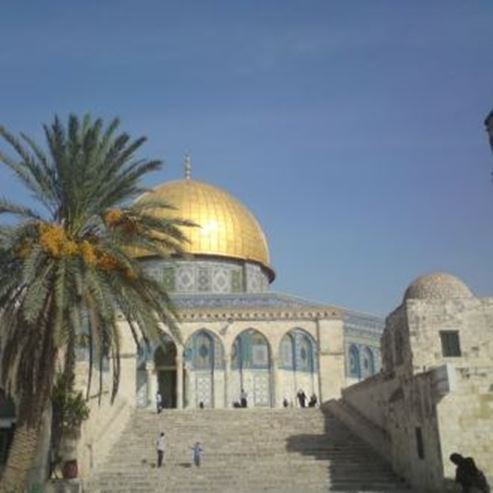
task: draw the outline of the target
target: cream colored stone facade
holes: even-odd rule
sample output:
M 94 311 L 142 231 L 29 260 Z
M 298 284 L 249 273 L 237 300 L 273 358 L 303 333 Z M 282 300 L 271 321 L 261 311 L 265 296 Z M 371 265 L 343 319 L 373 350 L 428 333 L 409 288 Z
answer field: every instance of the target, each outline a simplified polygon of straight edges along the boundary
M 347 346 L 369 340 L 369 332 L 357 339 L 354 323 L 351 327 L 352 333 L 348 340 L 347 312 L 335 307 L 310 304 L 297 298 L 271 293 L 262 295 L 262 301 L 243 294 L 240 307 L 238 301 L 222 297 L 223 306 L 217 306 L 217 298 L 208 298 L 209 308 L 204 307 L 208 297 L 181 300 L 182 306 L 195 305 L 180 309 L 180 341 L 174 339 L 164 325 L 163 332 L 175 348 L 172 365 L 161 368 L 154 357 L 159 346 L 155 347 L 143 362 L 124 321 L 119 324 L 122 336 L 122 353 L 120 387 L 117 398 L 111 406 L 109 400 L 112 378 L 110 371 L 102 372 L 103 392 L 100 404 L 97 395 L 98 372 L 93 370 L 93 389 L 90 400 L 91 418 L 84 423 L 77 451 L 81 476 L 85 477 L 99 464 L 103 462 L 137 406 L 155 407 L 155 395 L 160 385 L 160 372 L 168 372 L 174 380 L 174 396 L 163 395 L 167 407 L 188 408 L 198 407 L 202 399 L 206 407 L 222 408 L 231 407 L 235 401 L 239 401 L 241 388 L 247 390 L 249 406 L 281 407 L 285 398 L 291 406 L 297 406 L 296 393 L 301 388 L 308 396 L 315 394 L 319 402 L 340 397 L 341 391 L 352 379 L 347 373 Z M 268 364 L 266 369 L 244 369 L 242 377 L 232 366 L 234 344 L 243 333 L 252 329 L 265 339 L 268 349 Z M 186 360 L 187 344 L 193 336 L 204 331 L 214 337 L 223 349 L 219 366 L 204 372 L 193 368 Z M 313 343 L 313 371 L 296 371 L 282 366 L 282 340 L 294 331 L 307 336 Z M 83 359 L 77 365 L 78 385 L 82 390 L 87 386 L 88 362 Z M 210 401 L 197 396 L 197 382 L 205 378 L 212 386 Z M 257 400 L 258 378 L 266 384 L 267 400 Z M 375 330 L 373 345 L 379 336 L 378 319 L 374 318 L 375 327 L 370 324 L 367 331 Z M 352 317 L 364 321 L 370 316 L 349 312 Z M 145 375 L 145 385 L 139 389 L 138 380 L 143 371 Z M 244 306 L 251 302 L 258 305 Z
M 381 374 L 343 390 L 343 400 L 331 405 L 341 417 L 391 462 L 395 470 L 421 491 L 443 491 L 454 488 L 455 469 L 448 456 L 454 452 L 473 457 L 478 467 L 491 477 L 493 473 L 493 320 L 493 298 L 477 298 L 457 279 L 445 274 L 433 274 L 419 279 L 409 287 L 402 304 L 388 317 L 382 341 L 383 370 Z
M 205 406 L 217 408 L 231 407 L 235 401 L 239 401 L 241 387 L 247 391 L 249 406 L 281 407 L 285 398 L 291 406 L 297 406 L 296 391 L 302 388 L 308 396 L 315 394 L 319 402 L 340 397 L 342 388 L 347 385 L 343 312 L 339 308 L 306 305 L 301 307 L 266 308 L 262 306 L 230 309 L 226 306 L 213 309 L 186 309 L 180 311 L 180 323 L 181 341 L 174 340 L 164 325 L 163 331 L 176 347 L 174 367 L 163 370 L 171 372 L 175 381 L 175 396 L 172 402 L 167 394 L 163 396 L 167 407 L 198 407 L 199 402 L 195 380 L 203 375 L 188 365 L 185 357 L 187 344 L 193 335 L 205 331 L 216 339 L 224 350 L 221 356 L 221 368 L 207 375 L 213 387 L 211 399 L 204 402 Z M 91 400 L 91 418 L 84 424 L 78 447 L 79 465 L 82 477 L 87 476 L 94 467 L 103 462 L 136 407 L 144 405 L 155 409 L 155 395 L 160 385 L 160 368 L 155 362 L 152 353 L 144 363 L 140 363 L 138 350 L 123 322 L 119 324 L 123 338 L 120 389 L 114 404 L 110 406 L 109 397 L 112 377 L 110 371 L 103 373 L 103 396 L 99 405 L 96 393 L 99 376 L 98 371 L 93 374 L 93 394 Z M 241 381 L 238 372 L 232 368 L 232 352 L 235 342 L 241 334 L 252 330 L 264 337 L 268 347 L 268 368 L 264 370 L 245 369 Z M 312 371 L 299 372 L 284 368 L 281 363 L 281 350 L 283 338 L 294 330 L 304 333 L 315 343 L 313 347 L 315 362 Z M 267 401 L 257 402 L 255 381 L 260 375 L 267 378 Z M 79 361 L 78 366 L 78 384 L 81 389 L 87 385 L 88 361 Z M 139 367 L 146 373 L 145 400 L 138 396 L 138 382 Z

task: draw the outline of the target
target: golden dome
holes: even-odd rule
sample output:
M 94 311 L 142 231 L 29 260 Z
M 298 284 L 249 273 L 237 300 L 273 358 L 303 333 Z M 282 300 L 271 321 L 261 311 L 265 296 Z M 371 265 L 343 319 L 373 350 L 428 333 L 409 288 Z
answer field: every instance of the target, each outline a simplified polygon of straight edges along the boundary
M 146 195 L 156 194 L 168 203 L 174 206 L 176 210 L 159 211 L 162 217 L 175 217 L 190 220 L 200 226 L 195 228 L 182 228 L 189 242 L 183 245 L 186 252 L 197 255 L 205 255 L 220 256 L 258 262 L 269 271 L 269 277 L 273 280 L 274 274 L 270 266 L 270 256 L 266 237 L 255 217 L 240 201 L 224 190 L 201 181 L 185 179 L 162 183 Z

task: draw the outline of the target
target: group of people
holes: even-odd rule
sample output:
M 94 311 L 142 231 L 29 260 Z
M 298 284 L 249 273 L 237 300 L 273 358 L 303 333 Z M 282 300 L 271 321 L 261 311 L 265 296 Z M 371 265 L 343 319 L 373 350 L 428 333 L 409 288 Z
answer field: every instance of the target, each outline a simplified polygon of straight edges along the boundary
M 296 397 L 300 407 L 304 408 L 307 407 L 316 407 L 318 401 L 315 393 L 312 394 L 309 400 L 307 396 L 304 391 L 301 389 L 297 392 Z M 240 395 L 240 399 L 233 402 L 233 408 L 248 408 L 248 395 L 244 388 L 241 388 Z M 165 403 L 162 394 L 158 391 L 155 396 L 156 408 L 158 414 L 160 414 L 165 407 Z M 286 408 L 290 406 L 290 402 L 287 397 L 284 397 L 282 406 Z M 203 409 L 205 407 L 202 401 L 199 404 L 199 408 Z
M 309 400 L 307 396 L 301 388 L 296 394 L 296 398 L 301 408 L 310 407 L 316 407 L 318 401 L 317 397 L 315 393 L 312 394 Z M 287 408 L 290 406 L 290 402 L 286 396 L 283 400 L 283 407 Z
M 316 407 L 318 401 L 317 397 L 314 392 L 309 399 L 305 393 L 301 388 L 296 396 L 300 407 L 304 408 L 307 407 Z M 233 408 L 248 408 L 248 395 L 246 391 L 242 388 L 240 392 L 240 399 L 233 402 Z M 283 402 L 283 407 L 290 407 L 290 402 L 287 397 L 284 397 Z
M 164 432 L 161 432 L 157 439 L 155 444 L 157 453 L 157 467 L 160 468 L 163 466 L 164 456 L 166 445 Z M 200 468 L 203 451 L 204 451 L 200 442 L 198 440 L 191 449 L 192 451 L 192 461 L 195 466 Z

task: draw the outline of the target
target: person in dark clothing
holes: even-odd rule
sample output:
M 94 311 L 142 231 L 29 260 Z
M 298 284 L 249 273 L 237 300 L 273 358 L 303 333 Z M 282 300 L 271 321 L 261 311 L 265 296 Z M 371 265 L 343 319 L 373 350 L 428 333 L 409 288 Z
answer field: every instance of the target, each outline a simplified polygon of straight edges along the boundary
M 312 408 L 312 407 L 316 407 L 317 401 L 317 396 L 313 393 L 310 398 L 310 400 L 308 406 Z
M 297 394 L 298 402 L 299 400 L 300 407 L 305 408 L 306 406 L 306 401 L 307 397 L 304 391 L 300 389 Z
M 246 391 L 242 388 L 240 393 L 240 397 L 241 407 L 243 408 L 247 408 L 248 403 L 247 400 L 247 395 Z
M 160 468 L 162 467 L 165 448 L 165 439 L 164 432 L 161 432 L 157 440 L 156 440 L 157 462 L 157 467 Z
M 283 407 L 285 408 L 289 407 L 289 402 L 287 398 L 285 397 L 283 400 Z
M 456 465 L 456 476 L 455 481 L 461 485 L 463 493 L 471 493 L 475 492 L 490 493 L 490 488 L 484 475 L 476 466 L 473 457 L 464 457 L 457 453 L 453 453 L 450 456 L 450 461 Z

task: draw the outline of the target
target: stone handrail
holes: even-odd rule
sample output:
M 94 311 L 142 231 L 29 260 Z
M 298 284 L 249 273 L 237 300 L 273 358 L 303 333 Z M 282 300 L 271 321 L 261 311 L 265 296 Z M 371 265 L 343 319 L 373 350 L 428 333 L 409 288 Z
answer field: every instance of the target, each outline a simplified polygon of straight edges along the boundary
M 390 438 L 387 432 L 364 416 L 356 409 L 345 401 L 333 399 L 322 404 L 321 409 L 332 414 L 341 421 L 353 432 L 368 444 L 383 458 L 390 463 L 392 462 L 391 451 L 391 443 Z

